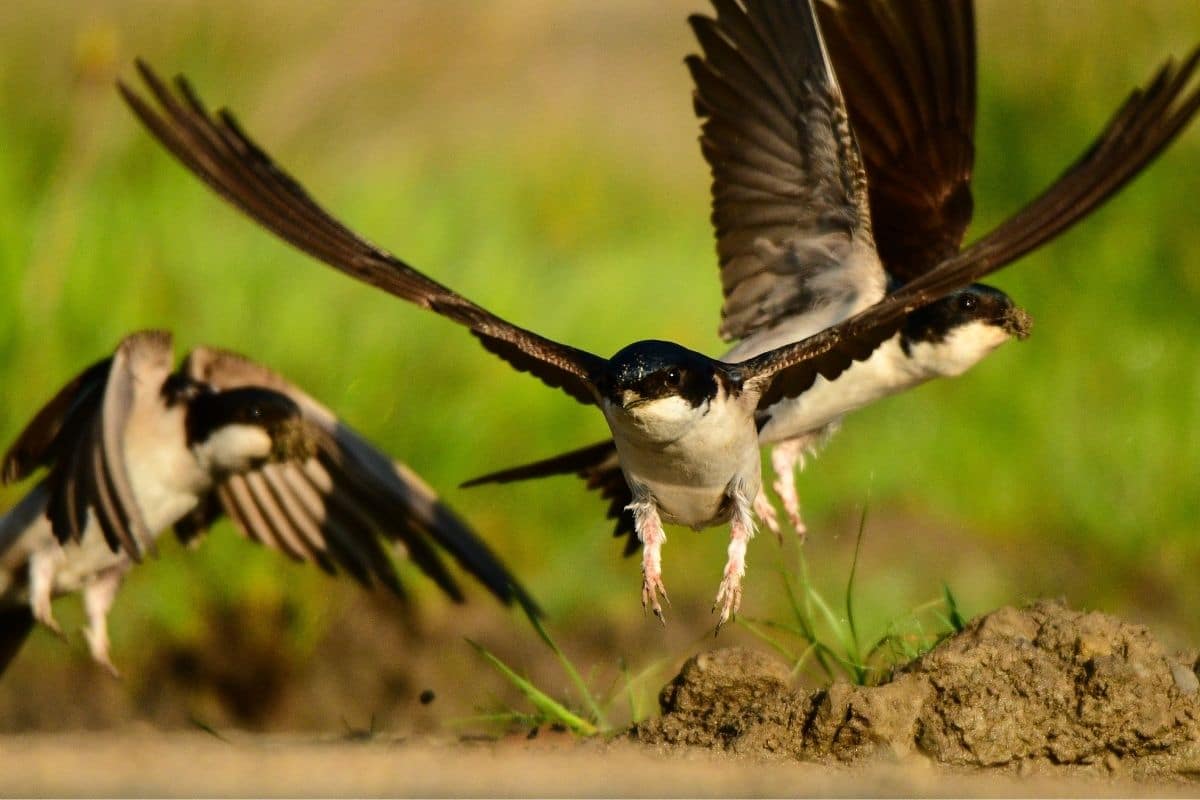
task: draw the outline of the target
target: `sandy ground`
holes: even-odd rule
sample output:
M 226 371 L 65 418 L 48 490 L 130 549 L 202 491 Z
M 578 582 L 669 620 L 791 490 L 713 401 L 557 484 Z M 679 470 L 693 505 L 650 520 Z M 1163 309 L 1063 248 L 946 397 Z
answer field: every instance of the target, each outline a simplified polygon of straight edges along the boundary
M 1096 612 L 1084 613 L 1049 600 L 1021 608 L 1005 607 L 980 617 L 875 687 L 856 687 L 841 681 L 816 691 L 795 686 L 788 665 L 761 651 L 731 646 L 702 652 L 687 662 L 660 694 L 661 712 L 614 741 L 583 740 L 549 729 L 497 738 L 458 738 L 444 734 L 344 731 L 336 735 L 266 735 L 233 728 L 207 732 L 166 732 L 144 723 L 83 732 L 0 735 L 0 795 L 41 796 L 1139 796 L 1195 796 L 1200 784 L 1200 683 L 1195 652 L 1171 653 L 1145 628 Z
M 1195 784 L 1131 782 L 1090 778 L 950 772 L 919 758 L 854 768 L 807 763 L 753 760 L 695 751 L 660 752 L 630 743 L 576 743 L 561 737 L 481 743 L 422 741 L 321 741 L 230 735 L 223 741 L 204 734 L 166 734 L 136 731 L 0 737 L 0 793 L 6 796 L 231 796 L 746 796 L 1049 796 L 1194 796 Z

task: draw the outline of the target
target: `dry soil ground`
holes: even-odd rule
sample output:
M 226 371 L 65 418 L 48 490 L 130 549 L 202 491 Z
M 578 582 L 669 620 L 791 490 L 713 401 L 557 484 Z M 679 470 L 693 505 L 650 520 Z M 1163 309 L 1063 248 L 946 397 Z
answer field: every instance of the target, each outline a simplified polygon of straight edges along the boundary
M 549 731 L 488 742 L 425 737 L 318 740 L 230 734 L 162 734 L 146 728 L 54 735 L 10 736 L 0 739 L 0 793 L 7 795 L 619 795 L 704 796 L 749 795 L 1190 795 L 1200 772 L 1200 698 L 1195 653 L 1168 654 L 1147 630 L 1098 613 L 1082 613 L 1048 601 L 1022 609 L 1005 608 L 983 616 L 876 688 L 839 685 L 813 692 L 792 687 L 786 666 L 763 654 L 735 648 L 696 655 L 661 692 L 662 713 L 614 742 L 580 741 Z

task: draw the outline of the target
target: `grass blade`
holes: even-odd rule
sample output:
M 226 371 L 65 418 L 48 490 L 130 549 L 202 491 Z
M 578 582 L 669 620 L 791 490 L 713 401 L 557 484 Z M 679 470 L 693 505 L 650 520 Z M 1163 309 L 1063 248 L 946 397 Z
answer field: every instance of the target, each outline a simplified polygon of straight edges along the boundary
M 528 680 L 517 673 L 483 646 L 467 638 L 468 643 L 487 661 L 524 694 L 537 710 L 548 719 L 562 725 L 578 735 L 593 736 L 600 732 L 597 726 L 575 714 L 535 686 Z
M 605 716 L 598 703 L 579 672 L 574 665 L 549 634 L 536 614 L 532 613 L 526 607 L 525 611 L 528 620 L 544 643 L 553 651 L 567 675 L 576 688 L 582 701 L 587 707 L 594 723 L 599 726 L 605 726 Z

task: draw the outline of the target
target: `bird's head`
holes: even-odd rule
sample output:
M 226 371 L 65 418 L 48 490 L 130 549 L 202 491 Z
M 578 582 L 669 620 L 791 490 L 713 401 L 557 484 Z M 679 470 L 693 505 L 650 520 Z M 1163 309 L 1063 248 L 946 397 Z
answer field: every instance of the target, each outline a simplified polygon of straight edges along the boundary
M 186 422 L 189 445 L 194 448 L 204 448 L 214 466 L 224 471 L 238 472 L 250 469 L 266 461 L 302 460 L 314 454 L 314 442 L 304 422 L 301 409 L 291 398 L 279 392 L 259 387 L 243 387 L 229 390 L 201 392 L 189 403 Z
M 598 384 L 606 410 L 627 420 L 653 438 L 675 438 L 683 428 L 708 411 L 709 404 L 721 392 L 720 365 L 704 355 L 670 342 L 650 340 L 635 343 L 623 348 L 609 360 L 605 374 Z
M 942 376 L 955 376 L 963 373 L 1000 345 L 1013 338 L 1026 339 L 1032 330 L 1032 317 L 1001 290 L 981 284 L 974 284 L 946 296 L 910 314 L 902 331 L 902 342 L 906 352 L 924 362 L 929 369 Z

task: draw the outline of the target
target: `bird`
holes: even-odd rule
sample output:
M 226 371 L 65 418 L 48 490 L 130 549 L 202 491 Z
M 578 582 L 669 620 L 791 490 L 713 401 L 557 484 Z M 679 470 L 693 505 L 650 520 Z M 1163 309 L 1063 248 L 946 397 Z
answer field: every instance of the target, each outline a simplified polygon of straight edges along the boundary
M 972 184 L 976 99 L 976 48 L 973 3 L 962 0 L 821 0 L 817 15 L 866 171 L 872 236 L 887 287 L 901 286 L 959 252 L 973 213 Z M 745 24 L 771 25 L 769 14 L 748 2 L 743 17 L 731 0 L 717 0 L 717 19 L 694 14 L 689 20 L 703 52 L 686 60 L 694 80 L 695 108 L 703 121 L 702 151 L 713 173 L 712 194 L 725 302 L 719 334 L 739 341 L 720 358 L 733 363 L 825 328 L 878 294 L 881 277 L 877 269 L 861 270 L 851 258 L 827 263 L 825 269 L 777 270 L 744 242 L 759 223 L 772 223 L 786 237 L 787 191 L 760 191 L 771 176 L 755 165 L 772 163 L 787 127 L 779 122 L 774 137 L 742 137 L 738 117 L 769 119 L 791 112 L 795 105 L 779 88 L 784 77 L 768 63 L 755 60 Z M 794 474 L 831 439 L 845 414 L 936 378 L 960 376 L 1006 341 L 1028 337 L 1033 319 L 999 289 L 975 283 L 913 313 L 898 335 L 833 381 L 819 379 L 807 393 L 758 411 L 760 444 L 770 446 L 775 488 L 795 532 L 805 534 Z M 1195 69 L 1195 52 L 1178 68 L 1169 63 L 1118 111 L 1081 160 L 1008 224 L 1037 228 L 1055 214 L 1081 220 L 1105 202 L 1170 143 L 1197 110 L 1196 92 L 1177 101 Z M 626 538 L 626 556 L 636 551 L 638 543 L 615 448 L 610 440 L 545 459 L 486 474 L 463 483 L 464 487 L 576 473 L 609 501 L 608 517 L 616 519 L 615 536 Z M 1078 183 L 1116 148 L 1137 149 L 1139 161 L 1121 181 L 1100 182 L 1089 194 Z M 821 201 L 830 177 L 818 171 L 804 176 L 798 187 L 812 208 L 830 209 Z M 780 532 L 773 506 L 762 492 L 755 498 L 755 513 L 777 536 Z M 1055 225 L 1028 249 L 1042 245 L 1069 226 Z M 1167 120 L 1156 118 L 1175 101 L 1178 109 Z M 809 212 L 812 229 L 821 225 L 820 212 Z M 853 303 L 829 302 L 851 296 Z
M 488 351 L 583 403 L 597 406 L 606 420 L 632 502 L 628 506 L 642 551 L 642 605 L 663 621 L 662 554 L 665 521 L 698 529 L 730 523 L 730 543 L 714 605 L 718 631 L 740 608 L 747 545 L 755 530 L 752 504 L 761 487 L 757 412 L 811 389 L 818 377 L 831 381 L 894 336 L 914 312 L 979 279 L 1075 220 L 1069 212 L 1046 219 L 1035 229 L 1009 223 L 985 241 L 948 257 L 924 274 L 885 294 L 882 277 L 867 297 L 861 293 L 835 300 L 850 307 L 845 319 L 806 338 L 785 343 L 736 364 L 715 359 L 674 342 L 646 340 L 628 344 L 608 359 L 545 337 L 500 318 L 350 230 L 327 211 L 250 136 L 228 109 L 212 113 L 184 77 L 169 85 L 141 60 L 135 64 L 148 97 L 119 80 L 118 90 L 141 123 L 180 162 L 233 205 L 289 243 L 334 268 L 467 327 Z M 736 3 L 724 3 L 753 63 L 764 65 L 787 101 L 805 108 L 804 114 L 745 114 L 734 117 L 735 135 L 777 144 L 777 126 L 785 126 L 784 141 L 804 143 L 786 156 L 759 147 L 744 161 L 727 162 L 732 173 L 753 182 L 739 189 L 744 197 L 793 197 L 786 214 L 769 218 L 783 233 L 741 235 L 741 246 L 762 254 L 773 270 L 816 270 L 853 256 L 858 268 L 882 274 L 872 239 L 864 169 L 810 0 L 776 0 L 753 4 L 758 18 Z M 1147 133 L 1144 127 L 1130 132 L 1127 141 L 1081 163 L 1075 181 L 1079 193 L 1125 181 L 1136 170 Z M 812 212 L 803 184 L 805 169 L 822 171 L 824 205 Z M 1153 123 L 1167 126 L 1176 109 L 1163 106 Z M 802 225 L 812 215 L 821 221 L 816 232 Z
M 106 620 L 125 575 L 170 527 L 184 544 L 195 543 L 224 514 L 242 534 L 297 561 L 310 561 L 331 575 L 343 570 L 364 586 L 382 586 L 403 597 L 404 592 L 386 545 L 395 544 L 453 600 L 462 602 L 463 593 L 438 552 L 441 547 L 505 605 L 516 600 L 535 614 L 538 607 L 489 547 L 411 470 L 382 453 L 320 403 L 270 369 L 234 352 L 205 346 L 194 348 L 175 369 L 173 336 L 164 330 L 145 330 L 125 336 L 112 354 L 81 371 L 38 411 L 0 460 L 0 485 L 24 480 L 45 466 L 47 473 L 0 521 L 0 672 L 9 664 L 36 621 L 62 635 L 50 605 L 56 596 L 82 592 L 87 621 L 84 633 L 93 659 L 114 674 Z

